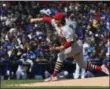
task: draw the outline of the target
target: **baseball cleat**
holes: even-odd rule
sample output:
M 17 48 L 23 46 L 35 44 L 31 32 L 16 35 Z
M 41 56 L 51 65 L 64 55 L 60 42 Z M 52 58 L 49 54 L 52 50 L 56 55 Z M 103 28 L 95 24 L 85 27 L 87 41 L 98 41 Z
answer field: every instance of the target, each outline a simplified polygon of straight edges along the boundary
M 57 81 L 58 79 L 56 76 L 54 77 L 52 77 L 52 81 Z
M 55 75 L 55 77 L 52 76 L 44 80 L 44 82 L 55 81 L 59 80 L 58 79 Z
M 105 66 L 107 65 L 102 65 L 101 67 L 103 72 L 108 75 L 109 75 L 109 69 Z
M 50 77 L 46 79 L 43 81 L 46 82 L 51 81 L 51 77 Z

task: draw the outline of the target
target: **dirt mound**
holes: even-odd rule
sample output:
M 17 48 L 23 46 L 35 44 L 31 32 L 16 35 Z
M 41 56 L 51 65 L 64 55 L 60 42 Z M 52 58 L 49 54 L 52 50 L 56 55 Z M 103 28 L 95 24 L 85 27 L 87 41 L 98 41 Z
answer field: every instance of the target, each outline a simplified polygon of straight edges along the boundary
M 23 84 L 18 85 L 21 86 L 28 86 L 32 87 L 33 85 L 33 87 L 37 86 L 35 87 L 39 86 L 37 87 L 43 86 L 41 87 L 50 86 L 101 86 L 106 87 L 104 86 L 109 86 L 109 77 L 96 77 L 94 78 L 88 78 L 82 79 L 78 79 L 64 80 L 49 82 L 45 82 L 37 83 Z

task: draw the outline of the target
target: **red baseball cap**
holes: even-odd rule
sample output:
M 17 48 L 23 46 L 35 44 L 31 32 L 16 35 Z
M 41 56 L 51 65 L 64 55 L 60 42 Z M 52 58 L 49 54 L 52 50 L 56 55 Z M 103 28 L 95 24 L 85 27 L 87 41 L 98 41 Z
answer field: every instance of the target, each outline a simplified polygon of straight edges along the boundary
M 58 12 L 54 17 L 54 19 L 61 20 L 65 18 L 65 16 L 62 12 Z

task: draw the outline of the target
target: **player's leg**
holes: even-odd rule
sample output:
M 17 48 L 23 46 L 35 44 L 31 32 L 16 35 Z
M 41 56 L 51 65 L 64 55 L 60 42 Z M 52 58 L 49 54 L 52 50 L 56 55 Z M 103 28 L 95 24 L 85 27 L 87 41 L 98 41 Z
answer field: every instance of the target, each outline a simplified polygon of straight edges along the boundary
M 52 75 L 52 76 L 56 76 L 60 69 L 64 60 L 69 57 L 72 57 L 73 55 L 72 51 L 73 53 L 72 48 L 73 47 L 70 47 L 66 49 L 58 54 L 58 58 L 56 62 L 56 63 L 53 74 Z
M 104 65 L 100 66 L 96 65 L 91 64 L 93 63 L 88 63 L 84 61 L 83 55 L 83 51 L 82 42 L 83 41 L 79 40 L 75 43 L 74 44 L 72 47 L 72 52 L 74 56 L 75 61 L 78 63 L 81 68 L 90 69 L 98 70 L 102 71 L 108 75 L 109 75 L 109 71 L 107 67 Z
M 44 80 L 45 82 L 49 81 L 53 81 L 58 80 L 56 76 L 57 76 L 57 74 L 59 71 L 63 63 L 63 58 L 64 60 L 63 53 L 64 52 L 62 52 L 58 54 L 58 56 L 55 66 L 54 70 L 51 77 L 48 78 Z
M 80 49 L 80 53 L 78 55 L 74 56 L 75 60 L 79 65 L 82 69 L 83 68 L 90 70 L 91 69 L 98 70 L 102 71 L 108 75 L 109 75 L 109 71 L 107 67 L 104 65 L 100 66 L 92 64 L 93 63 L 85 62 L 83 58 L 83 53 Z
M 53 80 L 53 81 L 57 80 L 57 76 L 56 78 L 58 72 L 59 72 L 60 69 L 63 63 L 64 59 L 66 59 L 68 57 L 72 57 L 72 52 L 71 54 L 72 50 L 72 47 L 70 47 L 66 49 L 59 53 L 58 56 L 55 66 L 54 70 L 51 77 L 44 80 L 45 81 L 49 81 Z

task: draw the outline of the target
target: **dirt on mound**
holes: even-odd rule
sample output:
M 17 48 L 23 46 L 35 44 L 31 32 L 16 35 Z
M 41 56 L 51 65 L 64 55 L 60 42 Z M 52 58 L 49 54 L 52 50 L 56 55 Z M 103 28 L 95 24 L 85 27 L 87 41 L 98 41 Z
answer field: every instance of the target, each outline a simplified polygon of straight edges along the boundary
M 43 86 L 41 87 L 50 86 L 101 86 L 106 87 L 104 86 L 108 87 L 109 85 L 109 77 L 97 77 L 93 78 L 88 78 L 82 79 L 78 79 L 64 80 L 57 81 L 47 82 L 35 83 L 25 84 L 21 84 L 18 86 L 25 86 L 32 87 L 33 85 L 33 87 L 37 86 L 35 87 L 39 86 L 37 87 Z

